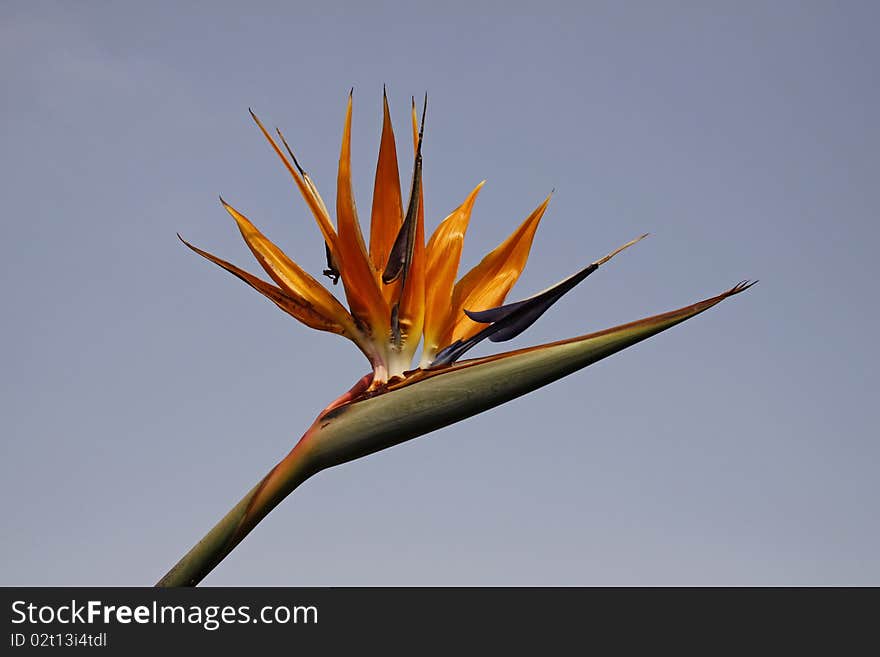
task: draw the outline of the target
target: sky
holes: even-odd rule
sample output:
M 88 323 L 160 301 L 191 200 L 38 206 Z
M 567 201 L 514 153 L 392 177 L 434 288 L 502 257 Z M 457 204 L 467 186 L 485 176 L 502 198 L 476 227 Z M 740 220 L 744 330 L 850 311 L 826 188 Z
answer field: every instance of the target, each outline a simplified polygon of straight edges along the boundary
M 285 134 L 325 197 L 332 200 L 346 97 L 354 86 L 353 165 L 357 203 L 368 215 L 386 84 L 398 136 L 408 135 L 410 96 L 429 95 L 424 150 L 426 223 L 429 231 L 484 178 L 465 244 L 462 272 L 477 262 L 555 188 L 525 271 L 510 298 L 532 295 L 644 231 L 652 236 L 602 268 L 513 342 L 475 349 L 481 355 L 587 333 L 712 297 L 742 279 L 761 279 L 752 289 L 675 328 L 518 400 L 389 450 L 322 472 L 293 492 L 203 583 L 214 586 L 469 585 L 880 585 L 880 516 L 876 259 L 880 172 L 878 4 L 869 2 L 669 2 L 209 3 L 4 2 L 0 11 L 2 238 L 0 350 L 0 493 L 5 501 L 0 556 L 1 585 L 151 585 L 291 448 L 319 411 L 367 371 L 368 364 L 349 342 L 297 323 L 240 282 L 184 248 L 175 233 L 254 272 L 259 270 L 216 197 L 221 193 L 315 276 L 324 265 L 320 233 L 280 164 L 249 119 L 248 107 Z

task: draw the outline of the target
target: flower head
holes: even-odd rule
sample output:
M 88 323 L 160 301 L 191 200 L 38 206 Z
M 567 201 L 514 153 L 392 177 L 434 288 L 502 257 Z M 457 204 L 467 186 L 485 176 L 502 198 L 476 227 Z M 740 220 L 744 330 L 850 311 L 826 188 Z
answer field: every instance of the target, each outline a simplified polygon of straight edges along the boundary
M 246 282 L 292 316 L 312 328 L 338 333 L 354 342 L 372 364 L 371 388 L 410 376 L 417 345 L 424 343 L 418 369 L 424 370 L 451 365 L 483 339 L 498 342 L 514 338 L 536 321 L 550 306 L 610 258 L 647 235 L 640 236 L 546 290 L 527 299 L 502 305 L 525 267 L 534 235 L 551 199 L 548 195 L 503 242 L 456 282 L 463 242 L 477 197 L 484 183 L 480 182 L 458 207 L 442 220 L 425 244 L 422 174 L 422 150 L 426 102 L 419 122 L 414 100 L 412 104 L 413 164 L 408 198 L 404 205 L 399 176 L 397 151 L 387 98 L 383 93 L 383 122 L 370 219 L 369 246 L 364 238 L 353 197 L 350 166 L 352 97 L 349 93 L 338 166 L 335 226 L 314 182 L 298 162 L 280 129 L 274 138 L 252 111 L 254 121 L 291 175 L 323 235 L 327 266 L 323 272 L 335 284 L 341 280 L 348 308 L 259 231 L 245 215 L 221 199 L 222 205 L 236 222 L 247 245 L 273 282 L 268 282 L 186 242 L 190 248 Z
M 349 95 L 338 170 L 335 227 L 314 183 L 298 162 L 280 130 L 275 140 L 252 112 L 254 120 L 284 164 L 316 219 L 325 243 L 327 266 L 324 272 L 335 284 L 341 279 L 348 305 L 346 309 L 326 287 L 298 266 L 237 210 L 221 200 L 272 284 L 188 243 L 189 247 L 241 279 L 309 327 L 341 334 L 356 343 L 374 369 L 321 412 L 290 452 L 237 505 L 159 581 L 160 586 L 193 585 L 199 581 L 290 492 L 316 472 L 373 453 L 482 412 L 537 389 L 700 314 L 753 285 L 745 281 L 716 296 L 684 307 L 591 334 L 525 349 L 457 362 L 467 351 L 484 339 L 500 343 L 521 334 L 561 297 L 615 255 L 646 236 L 637 237 L 541 293 L 509 304 L 504 301 L 524 268 L 535 232 L 548 204 L 549 196 L 498 246 L 456 282 L 462 244 L 481 183 L 436 228 L 426 245 L 422 198 L 422 148 L 424 117 L 417 123 L 414 102 L 412 114 L 414 161 L 409 195 L 405 206 L 400 186 L 395 142 L 386 100 L 371 214 L 369 248 L 363 237 L 352 194 L 350 156 L 352 102 Z M 417 347 L 424 340 L 419 368 L 410 369 Z

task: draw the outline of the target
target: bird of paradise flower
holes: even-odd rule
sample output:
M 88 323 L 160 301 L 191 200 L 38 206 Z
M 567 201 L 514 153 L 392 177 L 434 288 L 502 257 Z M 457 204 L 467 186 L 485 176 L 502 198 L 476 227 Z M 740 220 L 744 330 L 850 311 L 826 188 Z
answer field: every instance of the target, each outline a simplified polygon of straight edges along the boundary
M 540 346 L 462 361 L 463 354 L 482 341 L 503 342 L 518 336 L 569 291 L 612 258 L 648 235 L 638 236 L 542 292 L 517 302 L 503 303 L 524 269 L 537 227 L 549 204 L 549 196 L 500 244 L 456 282 L 463 242 L 482 181 L 438 226 L 425 243 L 422 177 L 422 146 L 426 103 L 419 123 L 413 99 L 412 122 L 414 161 L 408 201 L 403 205 L 396 147 L 387 98 L 383 93 L 383 121 L 371 212 L 369 247 L 363 237 L 353 197 L 350 166 L 352 97 L 349 93 L 337 177 L 336 226 L 313 181 L 299 163 L 280 129 L 275 139 L 251 110 L 252 118 L 287 170 L 316 220 L 324 241 L 327 265 L 323 272 L 335 284 L 341 281 L 349 309 L 260 232 L 247 217 L 220 198 L 259 264 L 274 283 L 269 283 L 181 239 L 188 247 L 236 276 L 307 326 L 341 335 L 354 342 L 373 367 L 350 390 L 325 408 L 291 451 L 236 506 L 159 581 L 157 586 L 195 585 L 223 559 L 265 515 L 301 483 L 320 470 L 378 451 L 479 413 L 556 380 L 694 316 L 755 284 L 745 280 L 722 294 L 679 309 L 595 333 Z M 423 345 L 418 367 L 411 367 L 419 343 Z

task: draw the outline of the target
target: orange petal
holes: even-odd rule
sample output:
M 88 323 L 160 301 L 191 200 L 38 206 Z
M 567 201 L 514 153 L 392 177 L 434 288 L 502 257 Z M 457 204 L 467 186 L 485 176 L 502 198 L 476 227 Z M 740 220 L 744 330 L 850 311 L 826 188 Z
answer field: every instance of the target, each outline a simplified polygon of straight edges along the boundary
M 297 265 L 266 237 L 243 215 L 221 199 L 224 207 L 236 222 L 245 241 L 260 264 L 285 293 L 311 308 L 319 315 L 332 320 L 343 326 L 351 329 L 348 334 L 354 334 L 351 316 L 333 295 L 317 281 Z
M 237 277 L 272 301 L 281 309 L 308 326 L 315 329 L 327 331 L 351 338 L 352 323 L 350 318 L 329 316 L 322 313 L 313 305 L 299 295 L 289 294 L 280 288 L 264 281 L 220 258 L 198 248 L 186 241 L 178 233 L 178 236 L 185 245 L 200 255 L 223 268 Z M 342 312 L 346 314 L 345 309 L 341 308 Z
M 420 208 L 418 215 L 413 253 L 408 273 L 403 283 L 403 288 L 398 309 L 398 320 L 397 324 L 405 367 L 408 368 L 422 336 L 425 306 L 425 243 L 423 214 Z
M 412 251 L 401 278 L 403 287 L 398 308 L 396 328 L 399 333 L 400 362 L 395 369 L 408 368 L 421 339 L 424 321 L 426 261 L 424 227 L 423 179 L 422 174 L 420 145 L 421 133 L 413 100 L 412 111 L 413 141 L 415 158 L 412 195 L 417 185 L 418 195 L 415 232 Z M 423 109 L 422 126 L 425 119 Z
M 319 207 L 322 217 L 327 219 L 324 223 L 324 231 L 333 231 L 332 223 L 330 223 L 328 210 L 315 185 L 307 173 L 302 168 L 297 161 L 293 152 L 280 129 L 276 127 L 276 131 L 283 144 L 291 157 L 315 203 Z M 336 237 L 335 233 L 332 233 L 333 243 L 334 245 L 332 249 L 329 242 L 325 237 L 325 249 L 326 253 L 327 269 L 323 270 L 323 275 L 330 277 L 333 281 L 333 285 L 337 284 L 341 274 L 338 264 L 334 256 Z
M 382 271 L 385 267 L 393 244 L 403 221 L 403 213 L 400 182 L 395 142 L 387 98 L 383 89 L 383 125 L 375 179 L 371 218 L 370 247 L 370 257 L 375 270 Z
M 458 339 L 464 340 L 481 330 L 482 326 L 468 318 L 464 313 L 464 309 L 476 311 L 492 308 L 501 305 L 509 292 L 520 276 L 525 266 L 536 230 L 550 200 L 550 195 L 523 222 L 510 236 L 490 253 L 455 285 L 452 297 L 452 313 L 442 347 Z
M 427 267 L 426 278 L 430 282 L 425 291 L 426 299 L 425 306 L 423 364 L 430 363 L 443 344 L 444 333 L 450 323 L 451 303 L 452 293 L 459 264 L 464 240 L 474 203 L 485 181 L 483 181 L 469 194 L 465 201 L 440 223 L 427 245 Z
M 351 181 L 350 150 L 352 106 L 352 97 L 350 93 L 347 107 L 339 163 L 337 183 L 337 198 L 338 254 L 343 273 L 343 281 L 347 298 L 353 315 L 370 329 L 375 334 L 386 335 L 389 327 L 388 306 L 380 290 L 377 278 L 377 274 L 368 258 L 356 210 Z
M 252 117 L 263 134 L 292 176 L 300 192 L 313 214 L 330 252 L 333 261 L 337 250 L 337 236 L 326 207 L 315 186 L 307 174 L 300 168 L 294 157 L 292 164 L 280 149 L 253 111 L 249 110 Z M 279 135 L 287 148 L 290 149 L 279 130 Z

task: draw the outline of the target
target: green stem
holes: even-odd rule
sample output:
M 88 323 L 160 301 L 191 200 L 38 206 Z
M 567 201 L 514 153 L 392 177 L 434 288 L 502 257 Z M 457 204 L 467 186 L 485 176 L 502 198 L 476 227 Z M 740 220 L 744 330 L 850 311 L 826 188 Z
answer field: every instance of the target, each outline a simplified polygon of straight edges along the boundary
M 195 586 L 240 543 L 249 532 L 276 506 L 297 487 L 318 470 L 312 463 L 305 439 L 311 434 L 311 428 L 288 455 L 280 462 L 255 486 L 193 547 L 157 582 L 156 587 Z

